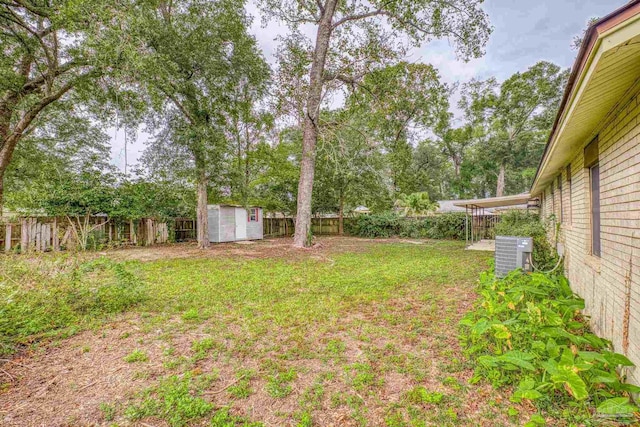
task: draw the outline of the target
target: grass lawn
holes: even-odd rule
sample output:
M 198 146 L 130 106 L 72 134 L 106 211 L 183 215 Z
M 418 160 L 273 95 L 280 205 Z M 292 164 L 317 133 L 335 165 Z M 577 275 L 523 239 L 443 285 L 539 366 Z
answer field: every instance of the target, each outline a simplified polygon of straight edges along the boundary
M 49 339 L 7 358 L 0 372 L 0 423 L 8 426 L 65 425 L 214 426 L 327 426 L 518 425 L 533 408 L 515 407 L 501 394 L 486 386 L 467 383 L 473 373 L 458 344 L 456 324 L 474 300 L 478 274 L 487 267 L 490 254 L 463 250 L 463 243 L 437 241 L 413 242 L 337 238 L 321 239 L 319 248 L 299 252 L 288 247 L 288 241 L 260 242 L 253 245 L 224 244 L 202 254 L 188 245 L 112 251 L 105 254 L 140 282 L 141 301 L 117 315 L 95 315 L 87 308 L 82 316 L 70 312 L 71 326 L 63 324 L 45 334 Z M 107 279 L 87 268 L 82 279 L 92 284 Z M 39 286 L 48 286 L 56 276 L 41 274 Z M 21 280 L 5 272 L 3 283 Z M 40 270 L 43 261 L 51 265 L 54 255 L 34 264 Z M 22 266 L 23 278 L 29 276 L 29 267 Z M 109 293 L 94 298 L 105 300 Z

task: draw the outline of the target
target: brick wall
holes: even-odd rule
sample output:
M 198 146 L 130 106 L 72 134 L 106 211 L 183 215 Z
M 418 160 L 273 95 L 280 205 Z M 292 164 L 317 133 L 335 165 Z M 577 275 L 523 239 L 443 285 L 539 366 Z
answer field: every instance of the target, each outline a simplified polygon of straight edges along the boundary
M 590 316 L 593 330 L 598 334 L 612 341 L 617 352 L 625 353 L 636 365 L 640 366 L 640 94 L 637 86 L 628 100 L 606 120 L 599 134 L 599 153 L 601 200 L 601 258 L 591 255 L 590 188 L 589 169 L 584 168 L 584 149 L 579 150 L 570 162 L 571 180 L 569 185 L 566 167 L 557 173 L 562 182 L 562 192 L 558 191 L 557 180 L 545 189 L 542 198 L 541 217 L 548 222 L 553 213 L 556 219 L 560 220 L 560 198 L 562 198 L 563 213 L 559 241 L 565 243 L 565 269 L 574 291 L 586 300 L 585 314 Z M 629 371 L 629 380 L 640 385 L 640 367 Z M 549 238 L 555 238 L 552 220 L 549 229 Z

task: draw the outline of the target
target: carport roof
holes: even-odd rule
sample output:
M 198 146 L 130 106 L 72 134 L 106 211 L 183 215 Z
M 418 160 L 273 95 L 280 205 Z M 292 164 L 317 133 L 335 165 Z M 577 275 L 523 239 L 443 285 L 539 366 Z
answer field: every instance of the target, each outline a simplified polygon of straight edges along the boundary
M 490 208 L 514 206 L 518 205 L 527 204 L 531 197 L 529 193 L 523 193 L 521 194 L 508 196 L 485 198 L 479 199 L 461 200 L 454 203 L 455 206 L 466 208 L 470 207 L 483 208 Z

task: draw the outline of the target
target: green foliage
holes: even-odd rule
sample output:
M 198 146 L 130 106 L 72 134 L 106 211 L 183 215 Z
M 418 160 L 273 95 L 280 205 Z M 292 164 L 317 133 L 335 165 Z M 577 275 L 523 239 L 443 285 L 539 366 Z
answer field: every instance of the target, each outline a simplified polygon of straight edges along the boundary
M 369 238 L 374 238 L 381 237 L 385 238 L 399 235 L 400 229 L 400 218 L 396 213 L 391 212 L 379 214 L 363 215 L 357 217 L 352 225 L 350 233 L 357 236 Z
M 293 390 L 291 383 L 297 376 L 296 370 L 290 369 L 286 371 L 281 371 L 274 374 L 270 376 L 265 387 L 266 391 L 271 397 L 278 398 L 283 398 L 288 396 Z
M 386 238 L 395 236 L 415 238 L 450 239 L 454 239 L 459 240 L 464 239 L 465 221 L 465 215 L 458 213 L 451 213 L 439 214 L 418 219 L 404 218 L 395 213 L 392 212 L 388 213 L 364 215 L 356 217 L 351 225 L 349 232 L 353 235 L 370 238 Z
M 426 237 L 434 239 L 444 239 L 465 240 L 465 224 L 466 218 L 464 213 L 446 213 L 428 217 L 424 219 L 424 227 L 426 230 Z
M 330 124 L 320 135 L 314 180 L 313 199 L 313 212 L 333 212 L 348 211 L 362 205 L 375 209 L 381 207 L 388 209 L 392 202 L 384 175 L 386 163 L 385 156 L 378 145 L 372 144 L 365 130 L 369 128 L 370 113 L 353 107 L 347 107 L 339 110 L 323 113 L 322 120 Z
M 135 350 L 126 356 L 125 355 L 124 361 L 128 363 L 145 362 L 149 360 L 148 356 L 144 351 L 139 349 L 135 349 Z
M 228 388 L 229 394 L 234 397 L 240 399 L 249 397 L 253 393 L 253 389 L 251 387 L 251 382 L 252 378 L 256 375 L 255 371 L 248 369 L 241 369 L 236 372 L 237 383 Z
M 438 203 L 430 200 L 429 193 L 421 192 L 419 193 L 414 193 L 407 195 L 401 194 L 399 198 L 395 203 L 396 208 L 400 209 L 405 217 L 420 216 L 435 211 L 438 207 Z
M 444 398 L 444 394 L 437 392 L 429 392 L 426 388 L 422 386 L 418 386 L 408 392 L 405 397 L 409 403 L 416 404 L 438 404 L 442 402 Z
M 497 387 L 515 386 L 511 401 L 530 400 L 543 410 L 569 406 L 576 409 L 576 417 L 588 417 L 595 409 L 601 413 L 614 414 L 622 420 L 629 420 L 630 415 L 636 407 L 630 403 L 629 395 L 640 388 L 625 384 L 617 369 L 621 366 L 633 366 L 626 357 L 612 352 L 609 343 L 590 332 L 587 320 L 579 313 L 584 307 L 584 301 L 573 294 L 564 276 L 549 276 L 539 273 L 527 275 L 515 271 L 502 280 L 496 280 L 491 272 L 482 274 L 480 286 L 480 297 L 473 310 L 461 321 L 462 341 L 468 354 L 477 364 L 474 378 L 487 380 Z
M 527 211 L 514 209 L 502 214 L 498 223 L 495 228 L 495 234 L 503 236 L 532 237 L 534 242 L 533 257 L 533 262 L 537 269 L 544 270 L 552 268 L 558 261 L 555 251 L 549 242 L 547 228 L 540 219 L 538 215 Z
M 3 259 L 0 271 L 0 348 L 0 354 L 12 353 L 21 345 L 34 341 L 39 337 L 53 335 L 109 314 L 122 312 L 136 305 L 146 298 L 147 293 L 145 284 L 124 265 L 104 258 L 86 262 L 74 262 L 54 261 L 44 258 L 33 261 L 7 257 Z
M 563 70 L 557 65 L 545 61 L 541 61 L 522 72 L 518 72 L 499 84 L 495 77 L 484 81 L 473 80 L 463 86 L 460 106 L 464 111 L 468 121 L 474 128 L 475 151 L 477 156 L 478 174 L 475 179 L 480 178 L 496 185 L 494 194 L 498 195 L 513 194 L 528 190 L 533 178 L 529 170 L 537 167 L 544 145 L 539 142 L 547 139 L 562 96 L 562 89 L 568 77 L 568 70 Z M 498 194 L 501 189 L 504 193 Z
M 382 142 L 378 148 L 384 155 L 391 184 L 392 197 L 398 197 L 402 208 L 407 208 L 406 215 L 414 216 L 432 210 L 432 204 L 420 194 L 410 194 L 426 190 L 436 190 L 428 183 L 433 176 L 428 172 L 438 170 L 434 161 L 438 156 L 432 151 L 425 153 L 425 146 L 421 145 L 415 150 L 411 143 L 425 129 L 433 129 L 438 125 L 449 105 L 449 87 L 440 81 L 440 73 L 430 64 L 412 64 L 404 61 L 394 65 L 388 66 L 367 74 L 359 90 L 355 90 L 347 102 L 350 109 L 357 111 L 367 121 L 361 133 L 367 132 L 371 134 L 371 138 Z
M 261 427 L 265 424 L 258 422 L 252 422 L 248 420 L 244 417 L 232 415 L 230 412 L 229 408 L 222 408 L 215 413 L 211 420 L 210 427 Z
M 139 404 L 129 406 L 124 413 L 130 420 L 139 420 L 146 417 L 158 417 L 167 421 L 171 427 L 181 427 L 187 425 L 192 421 L 203 417 L 210 413 L 214 405 L 204 400 L 201 396 L 203 385 L 187 374 L 183 377 L 172 376 L 163 380 L 158 387 L 145 391 L 143 401 Z M 225 424 L 213 424 L 217 425 L 227 425 Z
M 362 392 L 369 388 L 382 383 L 382 380 L 377 377 L 376 373 L 371 365 L 366 363 L 354 363 L 344 367 L 345 371 L 350 378 L 351 386 L 355 389 Z

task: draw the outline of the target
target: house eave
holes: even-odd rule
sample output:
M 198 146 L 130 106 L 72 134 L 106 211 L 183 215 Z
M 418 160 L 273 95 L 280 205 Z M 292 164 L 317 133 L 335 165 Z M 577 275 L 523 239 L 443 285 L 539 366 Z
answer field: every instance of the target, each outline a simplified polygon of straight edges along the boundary
M 582 120 L 589 111 L 584 109 L 586 104 L 584 95 L 594 91 L 594 84 L 606 85 L 610 82 L 598 83 L 596 72 L 602 70 L 598 68 L 602 63 L 603 58 L 615 66 L 617 51 L 613 50 L 626 46 L 628 41 L 640 36 L 640 0 L 635 0 L 595 23 L 588 29 L 585 35 L 586 41 L 579 52 L 566 88 L 564 96 L 541 160 L 530 193 L 537 196 L 559 173 L 563 165 L 567 164 L 576 150 L 585 145 L 589 140 L 597 135 L 598 127 L 617 104 L 594 108 L 587 127 L 581 128 L 582 137 L 577 141 L 565 138 L 565 132 L 571 132 L 571 127 L 577 124 L 575 113 L 577 108 L 581 107 Z M 627 87 L 617 88 L 618 92 L 632 88 L 640 75 L 640 63 L 639 66 L 633 68 L 624 76 L 629 80 L 634 80 Z M 609 107 L 604 114 L 601 110 L 605 107 Z

